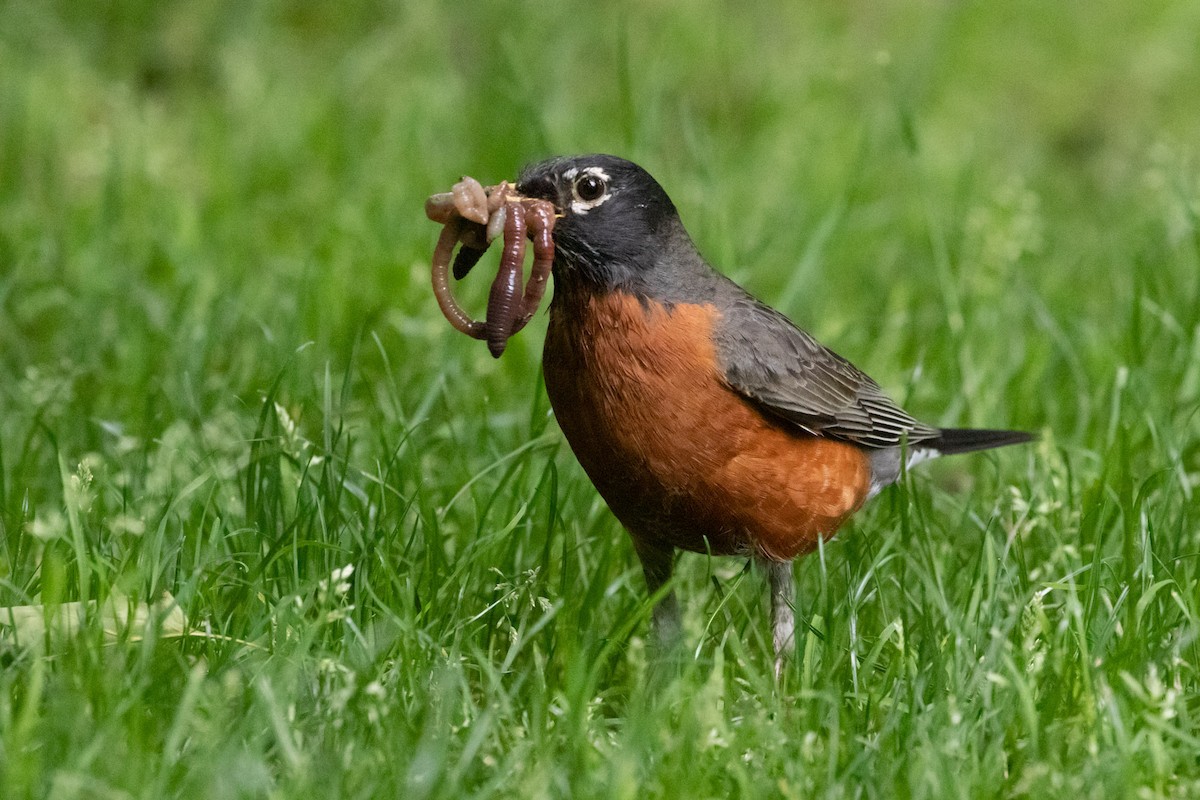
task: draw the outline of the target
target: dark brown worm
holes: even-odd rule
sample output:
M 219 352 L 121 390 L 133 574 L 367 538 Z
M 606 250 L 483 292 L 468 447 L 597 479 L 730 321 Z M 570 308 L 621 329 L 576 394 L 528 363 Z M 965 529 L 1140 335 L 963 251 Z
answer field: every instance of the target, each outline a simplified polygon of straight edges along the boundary
M 487 310 L 486 335 L 489 351 L 497 359 L 503 352 L 521 306 L 521 293 L 523 281 L 523 266 L 525 251 L 525 217 L 520 202 L 508 202 L 505 207 L 506 213 L 504 232 L 504 245 L 499 270 L 490 290 Z
M 454 248 L 458 241 L 464 221 L 460 218 L 455 218 L 445 224 L 434 251 L 432 262 L 432 287 L 439 306 L 443 314 L 453 327 L 465 334 L 477 339 L 484 339 L 486 335 L 486 325 L 482 322 L 474 320 L 464 311 L 454 298 L 449 286 L 449 265 Z
M 463 220 L 459 238 L 463 245 L 455 257 L 452 266 L 452 273 L 455 279 L 460 280 L 475 266 L 486 251 L 490 243 L 483 225 Z
M 482 257 L 486 251 L 482 249 L 478 249 L 464 245 L 455 256 L 452 266 L 452 275 L 456 280 L 460 280 L 466 276 Z
M 556 219 L 555 210 L 552 204 L 546 201 L 526 201 L 525 207 L 530 237 L 533 242 L 534 257 L 529 280 L 525 287 L 523 298 L 509 334 L 513 335 L 520 331 L 532 319 L 545 293 L 554 259 L 554 243 L 552 235 Z

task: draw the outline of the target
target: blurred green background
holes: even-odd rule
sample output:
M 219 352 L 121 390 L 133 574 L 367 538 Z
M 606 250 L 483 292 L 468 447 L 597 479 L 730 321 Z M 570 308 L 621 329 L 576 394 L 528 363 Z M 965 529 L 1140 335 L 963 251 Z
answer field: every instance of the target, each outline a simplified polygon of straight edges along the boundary
M 1185 796 L 1198 792 L 1200 390 L 1200 4 L 1193 2 L 680 4 L 202 2 L 9 2 L 0 4 L 0 599 L 5 606 L 177 596 L 193 635 L 106 635 L 96 621 L 43 654 L 10 647 L 0 681 L 0 794 L 6 797 L 639 796 Z M 879 500 L 821 556 L 798 565 L 807 640 L 782 688 L 772 686 L 761 584 L 733 561 L 686 560 L 680 581 L 697 660 L 658 680 L 644 650 L 647 608 L 631 549 L 562 443 L 538 380 L 543 314 L 497 360 L 444 323 L 428 289 L 428 258 L 437 233 L 421 202 L 467 173 L 491 184 L 548 155 L 596 151 L 631 157 L 660 179 L 708 259 L 870 373 L 918 416 L 937 423 L 1039 429 L 1038 447 L 939 465 Z M 487 281 L 478 278 L 461 291 L 480 310 Z

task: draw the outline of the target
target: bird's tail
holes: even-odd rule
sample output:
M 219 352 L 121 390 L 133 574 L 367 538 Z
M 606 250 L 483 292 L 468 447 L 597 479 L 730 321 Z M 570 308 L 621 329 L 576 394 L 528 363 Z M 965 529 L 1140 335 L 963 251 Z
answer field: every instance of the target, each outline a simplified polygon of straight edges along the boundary
M 938 438 L 922 441 L 918 447 L 935 449 L 941 455 L 964 453 L 1029 442 L 1034 439 L 1035 435 L 1027 432 L 1011 430 L 977 429 L 951 429 L 941 429 Z

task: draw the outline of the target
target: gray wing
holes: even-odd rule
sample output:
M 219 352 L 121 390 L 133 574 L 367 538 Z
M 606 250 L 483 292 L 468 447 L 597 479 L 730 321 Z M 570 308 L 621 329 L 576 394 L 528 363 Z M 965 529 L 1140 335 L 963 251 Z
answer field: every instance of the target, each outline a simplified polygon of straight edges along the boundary
M 721 370 L 728 385 L 768 413 L 812 434 L 850 441 L 869 448 L 897 447 L 905 437 L 910 444 L 937 438 L 940 431 L 913 418 L 888 398 L 874 380 L 790 322 L 785 316 L 745 294 L 722 304 L 724 316 L 714 335 Z

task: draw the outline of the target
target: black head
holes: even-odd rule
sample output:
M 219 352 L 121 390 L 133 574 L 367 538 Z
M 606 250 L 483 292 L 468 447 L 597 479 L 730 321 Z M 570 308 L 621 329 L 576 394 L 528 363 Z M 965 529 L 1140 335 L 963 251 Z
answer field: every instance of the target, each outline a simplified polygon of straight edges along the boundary
M 564 283 L 594 290 L 621 288 L 637 293 L 659 294 L 654 288 L 686 266 L 694 269 L 699 259 L 670 198 L 650 174 L 632 162 L 609 155 L 588 155 L 550 159 L 524 168 L 516 185 L 520 194 L 552 201 L 560 214 L 554 233 L 556 252 L 554 268 L 557 287 L 562 288 Z

